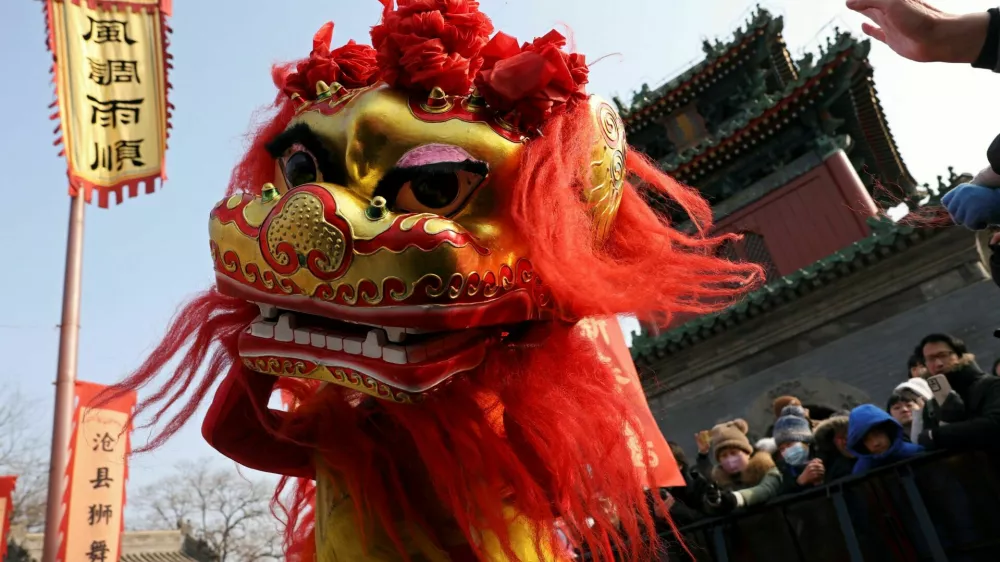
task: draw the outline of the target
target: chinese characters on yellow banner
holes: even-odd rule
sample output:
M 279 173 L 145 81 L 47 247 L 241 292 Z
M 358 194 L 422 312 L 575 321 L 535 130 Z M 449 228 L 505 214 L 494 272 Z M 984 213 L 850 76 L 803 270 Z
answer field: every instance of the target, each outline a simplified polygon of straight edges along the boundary
M 646 478 L 650 473 L 654 481 L 646 483 L 650 488 L 659 487 L 684 486 L 684 482 L 666 441 L 658 427 L 650 409 L 619 325 L 615 318 L 585 318 L 577 324 L 577 328 L 583 336 L 593 341 L 599 361 L 613 374 L 617 390 L 625 395 L 632 409 L 632 415 L 641 422 L 642 440 L 634 428 L 627 425 L 624 429 L 624 434 L 632 455 L 634 465 Z
M 59 561 L 111 562 L 118 561 L 125 503 L 125 484 L 128 476 L 127 458 L 130 448 L 129 416 L 135 404 L 135 393 L 130 393 L 104 404 L 95 404 L 95 398 L 107 387 L 85 382 L 76 382 L 77 406 L 72 437 L 66 510 L 61 527 L 64 542 L 60 547 Z
M 152 193 L 156 180 L 165 178 L 164 160 L 168 128 L 166 28 L 161 0 L 134 0 L 122 2 L 102 2 L 98 0 L 47 0 L 50 50 L 54 53 L 58 111 L 53 117 L 60 117 L 61 140 L 67 160 L 71 196 L 82 190 L 89 201 L 96 190 L 99 205 L 106 208 L 112 194 L 117 203 L 138 193 L 139 185 L 144 184 L 146 193 Z

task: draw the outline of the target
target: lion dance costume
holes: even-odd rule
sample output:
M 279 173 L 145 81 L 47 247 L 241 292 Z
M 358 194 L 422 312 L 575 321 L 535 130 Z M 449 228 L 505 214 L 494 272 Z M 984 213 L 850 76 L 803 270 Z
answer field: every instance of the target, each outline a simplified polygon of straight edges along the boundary
M 183 425 L 215 387 L 202 434 L 213 447 L 241 465 L 285 476 L 279 508 L 287 518 L 286 545 L 289 560 L 347 561 L 551 561 L 567 559 L 567 541 L 599 560 L 652 558 L 658 547 L 647 488 L 672 484 L 654 476 L 644 444 L 663 440 L 655 424 L 642 421 L 643 393 L 623 391 L 623 363 L 595 350 L 592 320 L 626 312 L 651 321 L 718 310 L 757 281 L 760 268 L 714 257 L 723 237 L 704 236 L 712 211 L 696 191 L 674 182 L 638 153 L 626 151 L 623 122 L 609 104 L 585 92 L 589 72 L 583 55 L 565 52 L 566 39 L 555 30 L 527 44 L 497 32 L 474 0 L 385 0 L 382 21 L 371 30 L 372 46 L 349 43 L 331 51 L 332 22 L 319 29 L 309 58 L 272 70 L 279 94 L 269 119 L 255 131 L 248 151 L 233 173 L 227 197 L 210 212 L 210 235 L 217 285 L 183 307 L 152 356 L 116 389 L 137 389 L 166 370 L 167 382 L 140 404 L 139 410 L 170 420 L 147 448 L 155 447 Z M 667 195 L 700 226 L 696 235 L 675 231 L 646 205 L 637 186 Z M 269 398 L 280 390 L 288 408 L 270 409 Z

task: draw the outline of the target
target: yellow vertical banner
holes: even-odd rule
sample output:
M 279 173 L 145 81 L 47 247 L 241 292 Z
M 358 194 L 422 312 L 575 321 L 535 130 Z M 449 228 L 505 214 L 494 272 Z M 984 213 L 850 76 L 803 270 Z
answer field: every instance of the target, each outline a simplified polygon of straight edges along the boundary
M 91 561 L 96 562 L 116 562 L 121 556 L 121 535 L 124 527 L 125 487 L 128 476 L 127 463 L 130 446 L 130 417 L 136 402 L 136 394 L 132 392 L 95 406 L 95 398 L 108 387 L 78 380 L 75 384 L 76 407 L 70 444 L 70 459 L 67 470 L 68 482 L 64 499 L 63 517 L 60 527 L 61 540 L 57 558 L 59 562 Z
M 165 180 L 165 156 L 171 107 L 167 101 L 169 56 L 166 52 L 168 30 L 165 19 L 170 9 L 169 0 L 102 1 L 98 0 L 46 0 L 46 15 L 49 34 L 48 43 L 54 59 L 53 69 L 58 111 L 51 116 L 59 121 L 57 145 L 61 143 L 67 161 L 71 196 L 83 191 L 88 203 L 96 191 L 99 206 L 107 207 L 113 194 L 117 203 L 137 195 L 142 184 L 146 193 L 153 193 L 157 181 Z

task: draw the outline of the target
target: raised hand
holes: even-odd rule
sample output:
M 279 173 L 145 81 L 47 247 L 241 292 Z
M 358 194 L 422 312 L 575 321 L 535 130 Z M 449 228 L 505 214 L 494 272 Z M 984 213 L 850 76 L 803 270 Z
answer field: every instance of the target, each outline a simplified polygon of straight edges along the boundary
M 704 430 L 695 434 L 695 438 L 699 454 L 705 455 L 709 454 L 711 441 L 710 431 Z
M 864 15 L 873 22 L 861 25 L 864 33 L 888 46 L 899 55 L 917 62 L 973 63 L 984 45 L 990 16 L 986 13 L 959 16 L 945 13 L 922 0 L 847 0 L 846 4 L 848 8 Z
M 821 459 L 814 459 L 807 464 L 807 465 L 796 481 L 800 486 L 817 485 L 821 484 L 823 482 L 825 475 L 825 468 Z
M 970 184 L 961 184 L 944 195 L 941 201 L 955 222 L 962 225 L 971 230 L 980 230 L 985 229 L 992 224 L 1000 224 L 1000 189 L 993 188 Z

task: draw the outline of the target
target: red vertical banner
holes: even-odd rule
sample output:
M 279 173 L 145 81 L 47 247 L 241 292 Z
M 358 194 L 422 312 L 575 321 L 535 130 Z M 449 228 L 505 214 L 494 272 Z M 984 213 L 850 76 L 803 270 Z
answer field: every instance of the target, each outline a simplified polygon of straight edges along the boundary
M 136 393 L 131 392 L 103 404 L 95 404 L 95 398 L 108 387 L 78 380 L 75 384 L 75 411 L 73 419 L 63 516 L 60 526 L 60 546 L 57 558 L 58 562 L 72 562 L 84 560 L 118 561 L 121 554 L 121 536 L 124 528 L 125 486 L 128 476 L 127 461 L 130 450 L 130 417 L 136 403 Z
M 0 476 L 0 561 L 6 558 L 8 540 L 10 528 L 10 522 L 13 510 L 13 493 L 15 488 L 17 476 L 11 475 L 7 476 Z
M 641 473 L 649 488 L 684 486 L 685 483 L 670 449 L 651 412 L 617 318 L 605 318 L 591 317 L 581 321 L 576 325 L 583 335 L 594 341 L 599 358 L 614 374 L 618 391 L 624 393 L 632 407 L 632 414 L 641 421 L 641 432 L 626 426 L 623 431 L 637 468 Z M 652 475 L 653 482 L 648 482 L 646 462 Z

